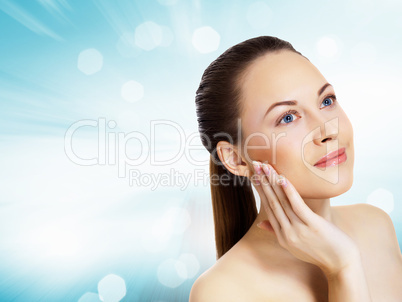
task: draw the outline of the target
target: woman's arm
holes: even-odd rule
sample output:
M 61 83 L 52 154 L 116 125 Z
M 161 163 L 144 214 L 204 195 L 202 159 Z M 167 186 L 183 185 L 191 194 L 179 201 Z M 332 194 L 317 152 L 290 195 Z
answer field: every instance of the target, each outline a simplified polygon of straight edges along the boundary
M 345 302 L 351 301 L 368 302 L 372 301 L 362 263 L 360 257 L 356 258 L 356 262 L 334 275 L 327 275 L 328 283 L 328 294 L 329 302 L 336 302 L 340 301 Z

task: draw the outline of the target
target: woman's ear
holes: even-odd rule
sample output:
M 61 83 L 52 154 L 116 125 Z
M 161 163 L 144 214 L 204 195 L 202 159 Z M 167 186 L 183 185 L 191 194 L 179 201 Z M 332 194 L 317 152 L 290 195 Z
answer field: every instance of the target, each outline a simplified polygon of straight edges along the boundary
M 233 174 L 240 176 L 244 176 L 248 177 L 252 174 L 249 167 L 242 157 L 239 153 L 236 147 L 226 141 L 219 141 L 217 144 L 217 153 L 219 158 L 224 165 L 226 169 L 230 171 Z

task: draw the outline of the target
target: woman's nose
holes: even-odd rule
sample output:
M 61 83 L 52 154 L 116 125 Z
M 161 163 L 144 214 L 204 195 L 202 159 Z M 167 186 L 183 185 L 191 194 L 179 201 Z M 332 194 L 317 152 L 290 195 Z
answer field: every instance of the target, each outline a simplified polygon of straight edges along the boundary
M 337 138 L 339 131 L 339 118 L 337 117 L 327 121 L 323 122 L 318 125 L 319 131 L 315 131 L 316 135 L 317 136 L 314 136 L 313 140 L 315 144 L 321 144 L 331 140 Z

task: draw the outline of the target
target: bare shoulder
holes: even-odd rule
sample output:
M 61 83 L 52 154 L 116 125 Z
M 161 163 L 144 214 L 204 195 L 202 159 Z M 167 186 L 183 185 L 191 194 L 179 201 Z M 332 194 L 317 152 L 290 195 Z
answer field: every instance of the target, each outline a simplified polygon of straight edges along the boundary
M 357 203 L 359 204 L 345 205 L 332 207 L 335 211 L 342 219 L 344 224 L 349 221 L 348 225 L 357 227 L 359 231 L 359 229 L 366 230 L 367 232 L 367 227 L 379 227 L 394 228 L 393 223 L 388 213 L 378 207 L 365 203 Z
M 402 289 L 400 286 L 400 281 L 402 277 L 402 256 L 397 237 L 393 222 L 389 214 L 380 208 L 369 204 L 362 203 L 348 206 L 336 207 L 339 214 L 344 216 L 342 220 L 354 228 L 352 234 L 355 240 L 359 245 L 366 274 L 367 279 L 371 290 L 373 301 L 399 301 L 402 294 Z
M 393 222 L 389 214 L 380 208 L 366 203 L 360 203 L 348 206 L 334 207 L 339 215 L 343 217 L 343 225 L 347 225 L 347 229 L 351 229 L 350 233 L 365 251 L 369 255 L 374 256 L 383 261 L 389 261 L 401 267 L 401 274 L 402 272 L 402 256 L 398 240 Z
M 355 225 L 360 229 L 367 232 L 368 228 L 384 228 L 395 232 L 393 222 L 389 214 L 380 208 L 366 203 L 359 203 L 357 204 L 333 207 L 340 213 L 340 215 L 345 215 L 348 219 L 353 218 L 354 225 Z
M 342 206 L 338 206 L 334 208 L 338 208 L 341 210 L 346 211 L 353 215 L 357 218 L 368 219 L 372 219 L 389 221 L 391 220 L 389 216 L 385 211 L 378 207 L 365 203 L 359 203 L 350 205 Z
M 189 302 L 204 302 L 227 301 L 235 302 L 262 301 L 268 302 L 273 301 L 282 301 L 282 299 L 277 299 L 273 285 L 273 280 L 270 275 L 265 273 L 262 280 L 253 265 L 243 259 L 248 257 L 244 255 L 239 255 L 239 251 L 233 248 L 223 256 L 210 268 L 198 277 L 191 288 Z M 263 290 L 261 290 L 261 284 L 263 284 Z
M 247 301 L 246 297 L 242 297 L 234 279 L 233 276 L 228 275 L 226 271 L 215 265 L 210 268 L 198 277 L 194 283 L 191 289 L 190 293 L 189 302 L 199 302 L 238 301 Z
M 394 256 L 401 258 L 402 257 L 394 225 L 392 220 L 388 213 L 381 209 L 375 206 L 368 204 L 357 204 L 362 211 L 357 211 L 356 215 L 359 215 L 360 219 L 362 228 L 362 232 L 365 232 L 366 236 L 374 238 L 377 240 L 377 243 Z M 368 228 L 369 228 L 372 232 L 368 232 Z
M 394 249 L 395 250 L 397 244 L 398 246 L 398 251 L 400 252 L 395 230 L 393 222 L 389 214 L 380 208 L 366 203 L 359 203 L 350 205 L 333 207 L 340 218 L 344 227 L 350 228 L 351 232 L 357 235 L 360 239 L 365 240 L 375 241 L 379 240 L 385 244 L 385 241 L 388 241 L 387 245 L 392 244 Z
M 364 214 L 369 213 L 374 214 L 385 213 L 386 215 L 386 212 L 379 208 L 370 204 L 364 203 L 356 203 L 356 204 L 337 206 L 333 206 L 332 208 L 346 213 L 355 214 L 362 214 L 363 210 Z

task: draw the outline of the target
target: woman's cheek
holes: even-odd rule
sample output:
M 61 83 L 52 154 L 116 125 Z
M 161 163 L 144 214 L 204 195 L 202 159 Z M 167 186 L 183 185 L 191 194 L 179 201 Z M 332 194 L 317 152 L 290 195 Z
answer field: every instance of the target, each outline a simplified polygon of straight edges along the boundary
M 250 149 L 247 151 L 248 157 L 247 159 L 252 161 L 253 160 L 257 160 L 262 162 L 266 162 L 270 163 L 272 161 L 271 158 L 271 149 L 263 146 L 254 146 L 259 148 L 255 149 Z
M 271 150 L 271 162 L 274 168 L 280 173 L 286 174 L 284 173 L 291 171 L 297 171 L 303 163 L 303 158 L 301 145 L 302 143 L 298 137 L 286 136 L 288 137 L 283 137 L 275 144 Z
M 271 141 L 266 134 L 260 133 L 262 134 L 254 134 L 245 139 L 244 150 L 245 155 L 247 160 L 253 160 L 266 161 L 271 162 L 272 145 Z

